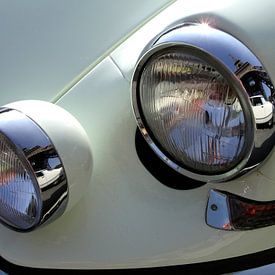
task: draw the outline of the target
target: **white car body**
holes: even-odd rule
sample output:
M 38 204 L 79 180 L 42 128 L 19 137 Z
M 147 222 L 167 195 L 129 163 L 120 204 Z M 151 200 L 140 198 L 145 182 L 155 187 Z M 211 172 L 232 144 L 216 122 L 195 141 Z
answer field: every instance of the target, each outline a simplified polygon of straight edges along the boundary
M 265 100 L 264 97 L 259 95 L 260 96 L 256 96 L 250 97 L 251 104 L 255 119 L 257 124 L 263 124 L 269 122 L 273 117 L 273 110 L 274 108 L 272 103 L 268 101 Z
M 248 174 L 221 184 L 209 183 L 191 190 L 176 190 L 163 185 L 144 167 L 137 156 L 135 146 L 136 122 L 132 112 L 130 93 L 131 80 L 136 63 L 146 44 L 175 21 L 208 23 L 236 37 L 251 49 L 262 62 L 274 81 L 275 77 L 274 16 L 275 2 L 271 0 L 259 1 L 214 0 L 176 1 L 116 1 L 88 1 L 2 2 L 0 12 L 1 43 L 0 48 L 0 82 L 1 88 L 0 105 L 24 99 L 35 99 L 49 101 L 69 111 L 82 125 L 89 137 L 94 161 L 92 176 L 84 196 L 73 209 L 52 223 L 29 233 L 17 233 L 0 224 L 0 255 L 9 262 L 25 267 L 71 269 L 114 269 L 155 267 L 194 264 L 221 260 L 250 254 L 274 248 L 275 226 L 249 231 L 228 232 L 211 228 L 205 224 L 205 211 L 209 189 L 218 187 L 238 195 L 257 200 L 275 200 L 275 153 L 271 154 L 262 166 Z M 256 121 L 263 114 L 256 114 Z M 260 123 L 266 123 L 261 117 Z

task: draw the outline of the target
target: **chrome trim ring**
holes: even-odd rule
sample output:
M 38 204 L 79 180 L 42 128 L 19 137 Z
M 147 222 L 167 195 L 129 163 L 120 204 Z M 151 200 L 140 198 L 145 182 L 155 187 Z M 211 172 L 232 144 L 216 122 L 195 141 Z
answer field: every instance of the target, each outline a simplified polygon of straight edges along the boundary
M 49 222 L 55 219 L 64 213 L 68 200 L 68 184 L 64 168 L 60 157 L 50 139 L 44 131 L 31 119 L 24 114 L 16 110 L 5 108 L 0 108 L 0 135 L 9 145 L 17 155 L 20 160 L 27 167 L 35 189 L 36 193 L 40 195 L 38 199 L 38 212 L 34 224 L 29 228 L 25 229 L 19 228 L 0 218 L 0 222 L 17 231 L 30 231 L 41 225 Z
M 268 155 L 274 145 L 273 129 L 265 129 L 273 127 L 273 112 L 274 108 L 272 106 L 272 120 L 267 122 L 264 131 L 269 133 L 264 135 L 261 126 L 256 127 L 257 116 L 252 105 L 251 97 L 258 96 L 265 97 L 265 100 L 275 102 L 275 98 L 274 87 L 270 79 L 263 66 L 255 55 L 242 43 L 231 35 L 219 30 L 200 24 L 191 24 L 190 23 L 175 26 L 153 39 L 151 43 L 146 46 L 143 53 L 136 66 L 132 81 L 132 104 L 137 124 L 142 134 L 147 142 L 156 154 L 169 166 L 180 173 L 196 180 L 210 182 L 219 182 L 226 181 L 244 173 L 258 166 Z M 221 174 L 209 175 L 195 173 L 189 169 L 180 165 L 167 154 L 159 145 L 147 126 L 139 102 L 139 81 L 144 67 L 149 59 L 169 48 L 175 47 L 181 48 L 182 51 L 194 54 L 214 66 L 235 90 L 240 100 L 245 117 L 246 123 L 246 130 L 245 153 L 239 163 L 229 171 Z M 255 91 L 254 87 L 262 87 L 262 91 Z M 271 104 L 269 104 L 269 109 L 271 108 Z

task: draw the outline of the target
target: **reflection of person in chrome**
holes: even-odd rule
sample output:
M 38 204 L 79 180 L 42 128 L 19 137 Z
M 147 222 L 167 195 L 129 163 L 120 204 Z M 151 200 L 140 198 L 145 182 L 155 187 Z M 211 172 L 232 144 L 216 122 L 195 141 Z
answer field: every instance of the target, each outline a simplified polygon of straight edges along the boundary
M 204 127 L 202 127 L 201 132 L 203 148 L 203 151 L 208 162 L 212 164 L 222 164 L 228 161 L 232 161 L 242 146 L 243 142 L 243 127 L 244 125 L 243 116 L 239 113 L 241 109 L 238 99 L 234 96 L 230 90 L 225 94 L 217 89 L 211 92 L 203 107 L 205 114 L 205 118 L 206 118 Z

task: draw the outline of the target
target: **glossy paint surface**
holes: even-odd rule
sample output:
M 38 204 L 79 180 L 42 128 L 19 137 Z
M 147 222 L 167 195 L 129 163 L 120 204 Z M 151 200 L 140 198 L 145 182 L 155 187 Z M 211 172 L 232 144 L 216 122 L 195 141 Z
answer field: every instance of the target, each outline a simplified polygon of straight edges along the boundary
M 79 76 L 92 65 L 101 61 L 103 56 L 122 41 L 136 28 L 141 25 L 166 4 L 172 1 L 166 0 L 160 0 L 156 2 L 119 0 L 114 2 L 110 0 L 77 1 L 73 0 L 50 1 L 17 1 L 13 2 L 7 1 L 1 1 L 0 16 L 0 31 L 1 35 L 0 52 L 0 75 L 1 105 L 19 100 L 30 99 L 51 100 L 68 89 L 72 85 L 79 80 Z
M 153 177 L 138 159 L 135 148 L 135 139 L 136 123 L 132 112 L 130 98 L 130 81 L 136 61 L 143 48 L 162 28 L 176 20 L 194 20 L 213 19 L 216 26 L 232 34 L 248 45 L 264 64 L 272 79 L 275 79 L 275 62 L 271 57 L 275 55 L 271 33 L 275 26 L 273 19 L 273 9 L 275 5 L 273 1 L 262 2 L 248 1 L 208 1 L 206 6 L 204 1 L 178 1 L 142 28 L 107 57 L 56 103 L 68 111 L 79 120 L 89 136 L 94 159 L 93 173 L 84 198 L 72 209 L 54 223 L 29 234 L 19 234 L 0 226 L 0 254 L 13 263 L 27 266 L 65 268 L 117 268 L 159 266 L 194 263 L 234 257 L 251 253 L 274 247 L 274 226 L 246 232 L 226 232 L 211 228 L 205 224 L 205 212 L 209 190 L 216 187 L 242 196 L 258 200 L 275 200 L 274 153 L 258 170 L 232 181 L 220 184 L 209 183 L 196 189 L 179 191 L 164 186 Z

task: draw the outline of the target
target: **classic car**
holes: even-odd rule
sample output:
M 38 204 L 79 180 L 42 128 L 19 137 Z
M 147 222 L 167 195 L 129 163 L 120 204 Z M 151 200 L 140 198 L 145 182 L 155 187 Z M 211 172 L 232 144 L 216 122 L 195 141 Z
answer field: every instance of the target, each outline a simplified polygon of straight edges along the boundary
M 61 1 L 42 1 L 1 1 L 0 6 L 0 27 L 1 33 L 0 56 L 0 149 L 0 268 L 7 272 L 24 269 L 37 271 L 42 269 L 113 270 L 174 271 L 220 273 L 231 272 L 274 262 L 275 206 L 275 156 L 273 151 L 275 127 L 256 127 L 256 116 L 250 99 L 263 98 L 274 104 L 275 56 L 274 37 L 275 23 L 274 14 L 275 2 L 271 0 L 258 1 L 250 0 L 207 0 L 111 1 L 105 0 Z
M 270 127 L 273 126 L 273 113 L 274 107 L 272 103 L 268 101 L 266 101 L 264 97 L 261 95 L 257 95 L 259 96 L 254 96 L 250 97 L 251 105 L 252 103 L 252 108 L 256 122 L 256 124 L 266 124 Z

